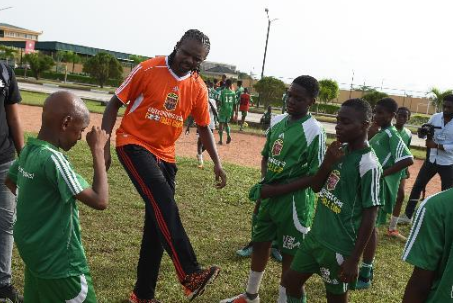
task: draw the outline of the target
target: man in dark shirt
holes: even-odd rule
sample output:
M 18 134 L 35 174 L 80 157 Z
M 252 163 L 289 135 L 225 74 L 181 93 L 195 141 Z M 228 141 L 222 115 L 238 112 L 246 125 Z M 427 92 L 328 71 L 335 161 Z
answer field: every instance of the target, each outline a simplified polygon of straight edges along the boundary
M 24 138 L 21 123 L 19 117 L 19 103 L 21 99 L 20 93 L 14 73 L 11 68 L 0 62 L 0 302 L 3 299 L 8 299 L 14 303 L 23 302 L 23 298 L 11 284 L 11 262 L 13 243 L 13 224 L 16 207 L 16 201 L 14 196 L 4 184 L 8 171 L 15 158 L 15 152 L 19 153 L 24 145 Z

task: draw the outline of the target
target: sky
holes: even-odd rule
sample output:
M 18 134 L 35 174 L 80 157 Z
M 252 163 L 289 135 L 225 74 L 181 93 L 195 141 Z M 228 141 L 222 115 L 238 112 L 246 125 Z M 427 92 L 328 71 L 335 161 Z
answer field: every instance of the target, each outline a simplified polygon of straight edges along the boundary
M 453 88 L 453 78 L 447 73 L 447 66 L 453 67 L 453 56 L 449 53 L 453 43 L 450 32 L 453 0 L 379 0 L 324 0 L 308 1 L 298 0 L 186 1 L 174 0 L 158 1 L 130 0 L 126 1 L 88 0 L 69 1 L 61 0 L 1 0 L 0 8 L 13 7 L 0 12 L 0 22 L 42 32 L 39 41 L 58 41 L 148 56 L 167 55 L 187 29 L 196 28 L 202 31 L 211 39 L 211 50 L 207 60 L 236 65 L 238 70 L 260 77 L 263 59 L 268 21 L 265 8 L 269 9 L 271 24 L 264 75 L 277 77 L 288 83 L 299 75 L 308 74 L 320 79 L 328 78 L 336 80 L 342 88 L 350 87 L 352 80 L 355 86 L 365 85 L 400 94 L 423 95 L 433 87 L 444 89 Z

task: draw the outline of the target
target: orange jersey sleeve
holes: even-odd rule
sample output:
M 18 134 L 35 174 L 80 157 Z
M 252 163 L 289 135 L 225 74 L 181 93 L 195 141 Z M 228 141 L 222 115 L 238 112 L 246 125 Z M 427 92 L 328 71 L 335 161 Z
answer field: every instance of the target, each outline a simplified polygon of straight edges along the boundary
M 142 79 L 144 74 L 142 62 L 135 67 L 124 81 L 121 86 L 116 89 L 115 94 L 118 98 L 123 104 L 127 104 L 130 100 L 134 101 L 140 94 L 142 90 Z

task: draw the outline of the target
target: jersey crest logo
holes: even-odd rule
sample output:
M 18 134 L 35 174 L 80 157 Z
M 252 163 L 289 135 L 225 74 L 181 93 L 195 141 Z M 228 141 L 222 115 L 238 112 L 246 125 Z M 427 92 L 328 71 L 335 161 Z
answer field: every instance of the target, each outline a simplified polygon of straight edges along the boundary
M 340 179 L 340 172 L 337 170 L 335 170 L 330 173 L 332 174 L 330 174 L 326 184 L 327 190 L 332 191 L 336 188 L 336 186 L 338 183 Z
M 173 93 L 168 93 L 166 99 L 164 103 L 164 108 L 168 111 L 174 111 L 178 103 L 179 97 L 177 94 Z
M 281 139 L 277 139 L 274 143 L 272 147 L 272 155 L 274 156 L 276 156 L 280 155 L 281 151 L 283 148 L 283 140 Z

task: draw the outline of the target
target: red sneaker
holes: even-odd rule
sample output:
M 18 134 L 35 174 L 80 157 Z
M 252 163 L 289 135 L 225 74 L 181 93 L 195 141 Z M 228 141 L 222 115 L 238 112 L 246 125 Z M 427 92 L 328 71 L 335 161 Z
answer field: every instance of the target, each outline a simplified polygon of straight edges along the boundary
M 388 230 L 387 232 L 387 236 L 398 239 L 404 242 L 407 241 L 407 238 L 404 236 L 400 234 L 398 230 Z
M 191 301 L 197 297 L 203 294 L 207 285 L 213 282 L 219 274 L 220 268 L 216 266 L 211 266 L 210 268 L 206 269 L 200 271 L 186 276 L 186 277 L 182 283 L 184 288 L 186 297 Z
M 159 301 L 153 298 L 154 299 L 139 299 L 134 292 L 132 292 L 129 299 L 129 303 L 160 303 Z

